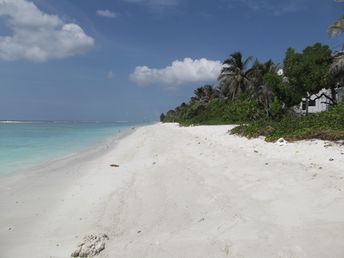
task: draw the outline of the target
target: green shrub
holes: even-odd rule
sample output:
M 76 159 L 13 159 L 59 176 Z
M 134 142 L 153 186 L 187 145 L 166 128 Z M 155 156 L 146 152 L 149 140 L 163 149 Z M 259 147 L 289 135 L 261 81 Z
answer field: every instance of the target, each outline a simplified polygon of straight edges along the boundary
M 267 120 L 263 120 L 252 122 L 246 125 L 241 125 L 233 129 L 230 133 L 245 136 L 251 138 L 251 137 L 266 136 L 266 141 L 274 141 L 281 137 L 285 138 L 287 140 L 291 141 L 305 139 L 339 140 L 344 140 L 344 101 L 338 105 L 325 112 L 313 114 L 308 116 L 298 117 L 287 116 L 278 121 Z
M 215 99 L 208 102 L 196 101 L 178 107 L 173 111 L 169 111 L 166 115 L 163 121 L 166 122 L 177 122 L 183 125 L 204 125 L 227 124 L 235 124 L 248 122 L 254 120 L 263 118 L 265 115 L 262 109 L 256 101 L 250 100 L 247 98 L 241 97 L 232 102 L 221 99 Z

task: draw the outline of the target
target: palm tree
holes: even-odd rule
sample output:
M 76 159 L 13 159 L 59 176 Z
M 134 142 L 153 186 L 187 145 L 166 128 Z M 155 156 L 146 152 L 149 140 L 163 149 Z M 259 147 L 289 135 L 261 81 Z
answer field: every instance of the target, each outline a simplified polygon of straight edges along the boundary
M 330 74 L 331 74 L 333 78 L 338 79 L 344 76 L 344 53 L 342 52 L 339 53 L 333 57 L 333 59 L 332 63 L 330 67 Z
M 341 52 L 339 53 L 333 57 L 332 63 L 330 66 L 330 74 L 334 80 L 342 84 L 344 80 L 344 53 Z
M 250 81 L 248 75 L 250 71 L 247 67 L 251 61 L 253 57 L 248 57 L 247 59 L 243 59 L 242 53 L 238 52 L 234 52 L 236 53 L 231 54 L 229 58 L 224 61 L 223 64 L 224 65 L 218 78 L 219 82 L 219 89 L 221 93 L 224 97 L 232 100 L 244 93 L 249 89 L 250 85 Z
M 198 101 L 202 99 L 202 97 L 203 99 L 205 95 L 203 87 L 200 87 L 194 90 L 194 97 L 191 98 L 192 101 Z
M 219 94 L 218 93 L 217 89 L 215 88 L 211 85 L 206 85 L 204 86 L 203 86 L 206 98 L 207 103 L 208 102 L 214 99 L 215 98 L 217 98 Z
M 192 96 L 191 101 L 199 101 L 208 102 L 218 96 L 218 94 L 215 88 L 211 85 L 205 85 L 205 86 L 197 88 L 194 92 L 195 97 L 193 97 Z
M 340 17 L 335 23 L 329 26 L 328 31 L 330 37 L 334 37 L 339 35 L 340 34 L 344 32 L 344 16 Z M 344 0 L 336 0 L 336 2 L 344 2 Z
M 329 26 L 328 31 L 330 37 L 334 37 L 339 35 L 340 34 L 344 32 L 344 16 L 343 16 L 333 24 Z
M 264 63 L 260 63 L 257 59 L 255 62 L 249 72 L 248 75 L 252 84 L 250 88 L 250 96 L 253 98 L 264 107 L 265 112 L 269 115 L 269 109 L 272 102 L 274 101 L 275 95 L 273 91 L 269 85 L 267 85 L 265 78 L 267 74 L 277 74 L 279 66 L 275 64 L 271 59 Z
M 336 92 L 335 87 L 343 87 L 344 81 L 344 54 L 343 50 L 337 54 L 333 57 L 332 63 L 329 70 L 330 74 L 335 82 L 336 84 L 337 85 L 332 85 L 331 89 L 332 101 L 335 105 L 336 101 Z M 328 30 L 330 37 L 334 37 L 344 32 L 344 16 L 343 16 L 335 22 L 335 23 L 330 26 Z M 337 0 L 337 2 L 344 2 L 344 0 Z

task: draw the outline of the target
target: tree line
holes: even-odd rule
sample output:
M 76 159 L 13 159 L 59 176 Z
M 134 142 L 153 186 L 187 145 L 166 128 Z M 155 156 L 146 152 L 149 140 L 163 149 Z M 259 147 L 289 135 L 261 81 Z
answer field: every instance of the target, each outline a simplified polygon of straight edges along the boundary
M 290 112 L 291 108 L 300 103 L 302 99 L 306 99 L 306 103 L 311 100 L 324 97 L 327 104 L 332 106 L 337 104 L 337 93 L 338 89 L 343 87 L 344 69 L 343 55 L 334 55 L 329 46 L 318 43 L 313 45 L 306 47 L 301 53 L 292 48 L 287 49 L 282 66 L 270 60 L 262 62 L 252 57 L 244 58 L 241 52 L 236 52 L 230 55 L 223 63 L 223 67 L 218 77 L 218 86 L 206 85 L 198 88 L 194 91 L 194 95 L 188 104 L 184 103 L 175 109 L 161 115 L 161 121 L 170 121 L 177 118 L 182 112 L 186 107 L 195 106 L 196 101 L 206 104 L 219 99 L 223 105 L 237 103 L 239 99 L 243 101 L 247 101 L 255 103 L 265 116 L 273 119 L 277 118 L 286 113 Z M 323 89 L 328 89 L 329 94 L 324 93 L 317 95 Z M 197 105 L 200 107 L 206 108 L 206 105 Z

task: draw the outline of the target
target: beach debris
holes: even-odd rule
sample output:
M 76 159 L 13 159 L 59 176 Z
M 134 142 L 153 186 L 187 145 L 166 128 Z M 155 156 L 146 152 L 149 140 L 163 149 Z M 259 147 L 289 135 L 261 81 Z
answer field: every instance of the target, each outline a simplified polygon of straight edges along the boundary
M 229 255 L 231 251 L 231 245 L 226 245 L 224 249 L 224 251 L 226 255 L 226 256 L 230 256 Z
M 201 218 L 198 222 L 202 222 L 205 221 L 205 218 Z
M 288 143 L 284 138 L 280 138 L 276 141 L 276 145 L 277 144 L 280 146 L 284 146 L 288 144 Z
M 334 161 L 334 158 L 330 158 L 329 161 Z
M 138 233 L 136 234 L 139 234 L 143 231 L 140 230 L 136 232 Z
M 115 164 L 110 164 L 110 167 L 117 167 L 115 168 L 121 167 L 119 165 Z
M 269 165 L 269 163 L 265 163 L 265 165 Z
M 326 142 L 325 141 L 324 146 L 326 148 L 334 146 L 331 144 L 333 143 Z
M 258 151 L 256 150 L 253 151 L 256 153 L 258 153 Z
M 85 236 L 83 240 L 78 246 L 76 250 L 71 254 L 71 257 L 92 257 L 99 254 L 99 253 L 105 249 L 105 242 L 110 239 L 109 238 L 106 234 L 90 234 L 92 235 Z

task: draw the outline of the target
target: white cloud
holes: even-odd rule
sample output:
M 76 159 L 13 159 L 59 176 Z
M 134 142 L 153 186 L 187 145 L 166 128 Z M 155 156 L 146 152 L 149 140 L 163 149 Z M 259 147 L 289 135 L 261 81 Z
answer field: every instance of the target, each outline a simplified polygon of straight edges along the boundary
M 107 74 L 107 78 L 108 80 L 112 80 L 114 76 L 114 75 L 113 71 L 109 71 Z
M 83 53 L 91 49 L 94 44 L 94 39 L 86 34 L 80 26 L 76 24 L 63 22 L 58 16 L 47 14 L 38 9 L 34 3 L 26 0 L 0 0 L 0 15 L 12 32 L 12 35 L 0 36 L 0 59 L 7 60 L 27 59 L 32 61 L 43 62 L 49 59 L 54 59 L 67 57 Z
M 99 17 L 100 16 L 108 18 L 115 18 L 119 15 L 116 13 L 112 12 L 108 10 L 97 10 L 96 13 Z
M 159 83 L 170 86 L 176 86 L 187 83 L 207 81 L 216 80 L 222 68 L 222 64 L 220 61 L 216 61 L 208 60 L 204 58 L 194 60 L 190 58 L 186 58 L 182 61 L 178 60 L 174 61 L 171 65 L 161 69 L 151 68 L 144 66 L 139 66 L 135 68 L 134 72 L 130 75 L 130 79 L 140 85 L 156 84 Z

